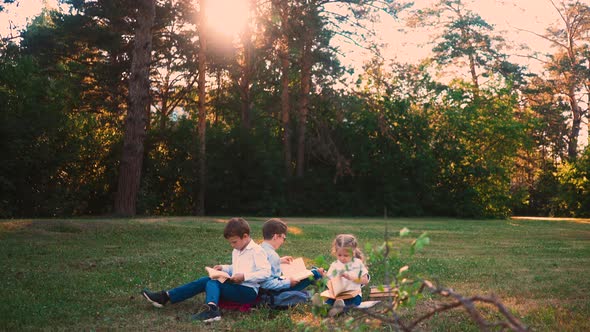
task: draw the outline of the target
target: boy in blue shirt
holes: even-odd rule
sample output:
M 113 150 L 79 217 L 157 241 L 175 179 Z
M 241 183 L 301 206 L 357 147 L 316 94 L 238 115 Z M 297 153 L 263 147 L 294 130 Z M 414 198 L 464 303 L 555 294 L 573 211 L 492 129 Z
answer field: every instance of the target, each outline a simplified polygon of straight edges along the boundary
M 281 258 L 276 252 L 286 240 L 287 227 L 286 223 L 279 219 L 274 218 L 264 222 L 262 229 L 264 241 L 260 245 L 265 251 L 271 266 L 271 273 L 269 278 L 260 284 L 261 288 L 267 290 L 277 292 L 296 290 L 301 291 L 312 283 L 309 277 L 300 281 L 292 279 L 281 279 L 281 263 L 289 263 L 294 259 L 290 256 L 285 256 Z M 316 280 L 322 278 L 323 270 L 312 269 L 313 279 Z
M 259 284 L 270 276 L 271 268 L 265 251 L 250 238 L 250 228 L 247 222 L 241 218 L 231 218 L 224 228 L 224 236 L 233 249 L 231 265 L 216 265 L 214 269 L 226 272 L 231 276 L 225 283 L 206 277 L 201 278 L 184 285 L 165 291 L 158 292 L 142 291 L 143 296 L 156 307 L 163 307 L 168 301 L 175 303 L 183 301 L 205 291 L 207 309 L 201 313 L 193 315 L 192 319 L 206 322 L 219 321 L 221 316 L 218 306 L 220 298 L 229 301 L 247 304 L 255 302 L 258 294 Z

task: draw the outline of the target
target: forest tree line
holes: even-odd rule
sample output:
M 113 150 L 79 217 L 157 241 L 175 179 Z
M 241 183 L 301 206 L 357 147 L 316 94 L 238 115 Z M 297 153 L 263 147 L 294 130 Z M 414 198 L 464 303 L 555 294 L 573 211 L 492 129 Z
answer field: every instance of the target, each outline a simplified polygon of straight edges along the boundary
M 0 47 L 0 142 L 3 159 L 0 165 L 0 218 L 96 215 L 320 215 L 502 217 L 517 215 L 590 217 L 590 149 L 580 142 L 588 116 L 590 89 L 590 6 L 580 1 L 549 2 L 561 16 L 561 23 L 534 34 L 553 43 L 552 53 L 538 56 L 544 64 L 543 76 L 509 60 L 506 42 L 479 14 L 468 9 L 462 0 L 440 0 L 427 10 L 414 10 L 412 6 L 393 1 L 279 0 L 248 0 L 250 22 L 235 40 L 224 40 L 204 23 L 208 0 L 65 0 L 68 10 L 46 9 L 16 36 L 2 36 Z M 378 45 L 367 45 L 365 28 L 380 13 L 396 16 L 406 13 L 408 27 L 431 27 L 437 34 L 430 57 L 415 65 L 381 58 Z M 339 62 L 339 50 L 330 42 L 339 35 L 372 49 L 374 56 L 366 59 L 362 71 L 353 73 Z M 442 83 L 436 73 L 453 68 Z M 0 8 L 10 11 L 11 0 Z

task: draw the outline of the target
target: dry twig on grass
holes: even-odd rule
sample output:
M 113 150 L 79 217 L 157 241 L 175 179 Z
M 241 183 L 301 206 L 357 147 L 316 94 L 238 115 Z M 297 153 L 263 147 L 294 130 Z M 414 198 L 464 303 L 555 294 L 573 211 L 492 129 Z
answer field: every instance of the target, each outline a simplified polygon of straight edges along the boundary
M 419 293 L 423 292 L 427 290 L 431 293 L 442 297 L 452 299 L 452 302 L 441 304 L 419 317 L 409 322 L 404 322 L 402 318 L 396 313 L 394 303 L 389 303 L 384 311 L 380 313 L 370 309 L 356 309 L 366 315 L 391 325 L 397 330 L 406 332 L 413 331 L 421 323 L 431 318 L 436 314 L 457 308 L 462 307 L 467 311 L 471 318 L 478 326 L 483 331 L 489 331 L 493 328 L 497 328 L 501 331 L 509 330 L 521 332 L 528 331 L 527 327 L 519 321 L 495 295 L 485 296 L 477 295 L 469 297 L 465 297 L 451 289 L 435 286 L 429 280 L 423 280 L 420 288 Z M 476 305 L 477 302 L 490 304 L 494 306 L 504 319 L 499 321 L 491 322 L 487 321 L 481 314 Z

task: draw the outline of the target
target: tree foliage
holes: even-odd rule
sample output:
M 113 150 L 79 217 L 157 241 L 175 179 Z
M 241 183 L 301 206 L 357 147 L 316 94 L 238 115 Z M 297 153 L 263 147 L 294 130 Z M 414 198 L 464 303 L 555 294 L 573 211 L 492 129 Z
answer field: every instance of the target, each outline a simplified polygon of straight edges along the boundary
M 584 107 L 586 50 L 587 25 L 579 24 L 575 64 L 560 50 L 553 55 L 550 79 L 531 75 L 522 68 L 507 61 L 502 41 L 479 15 L 464 8 L 461 1 L 441 1 L 430 11 L 416 13 L 424 24 L 441 17 L 445 20 L 433 49 L 433 57 L 415 66 L 385 61 L 376 50 L 357 77 L 357 84 L 343 85 L 349 71 L 340 64 L 332 39 L 340 35 L 363 44 L 371 31 L 362 29 L 382 11 L 394 16 L 407 5 L 390 1 L 250 1 L 253 20 L 234 44 L 226 44 L 200 23 L 198 1 L 156 1 L 150 68 L 149 111 L 145 109 L 145 138 L 136 206 L 138 214 L 177 215 L 206 212 L 210 214 L 349 215 L 504 217 L 515 212 L 588 216 L 587 149 L 577 158 L 571 158 L 570 102 L 563 90 L 566 74 L 576 72 L 576 96 Z M 75 1 L 68 1 L 70 11 L 46 10 L 22 32 L 19 45 L 5 40 L 0 46 L 0 73 L 1 131 L 4 160 L 0 174 L 0 216 L 9 217 L 73 215 L 113 213 L 124 140 L 124 118 L 130 114 L 130 89 L 137 16 L 135 1 Z M 432 74 L 451 64 L 455 70 L 444 83 L 437 81 Z M 566 8 L 582 22 L 587 8 L 580 4 Z M 567 35 L 565 30 L 554 31 L 555 39 Z

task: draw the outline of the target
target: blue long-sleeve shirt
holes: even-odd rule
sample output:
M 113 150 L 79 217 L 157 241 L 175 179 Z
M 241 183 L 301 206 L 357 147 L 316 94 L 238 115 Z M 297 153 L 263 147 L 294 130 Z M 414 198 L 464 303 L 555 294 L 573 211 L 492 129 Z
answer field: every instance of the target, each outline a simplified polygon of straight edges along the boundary
M 282 273 L 280 263 L 280 257 L 276 252 L 273 246 L 266 242 L 264 242 L 260 245 L 266 254 L 269 262 L 271 266 L 271 272 L 269 277 L 264 281 L 260 285 L 261 288 L 271 290 L 281 290 L 290 288 L 290 280 L 281 278 Z

